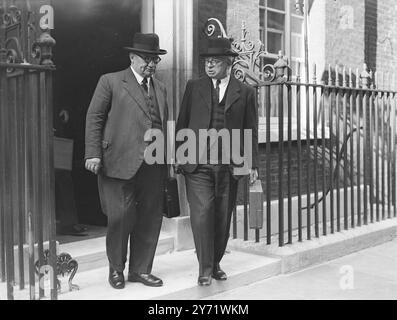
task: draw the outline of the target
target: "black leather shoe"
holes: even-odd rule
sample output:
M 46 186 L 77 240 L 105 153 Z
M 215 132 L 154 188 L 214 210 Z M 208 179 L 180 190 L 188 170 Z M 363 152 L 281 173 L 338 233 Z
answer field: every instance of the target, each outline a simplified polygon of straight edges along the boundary
M 145 285 L 148 286 L 155 287 L 159 287 L 163 285 L 163 281 L 159 278 L 151 274 L 140 274 L 133 272 L 132 273 L 130 272 L 128 276 L 128 281 L 131 282 L 140 282 Z
M 122 289 L 125 287 L 125 283 L 124 274 L 121 272 L 119 272 L 111 268 L 109 268 L 109 278 L 108 280 L 111 286 L 116 289 Z
M 199 276 L 198 281 L 198 285 L 201 286 L 210 286 L 212 281 L 212 280 L 211 276 Z
M 219 265 L 217 265 L 213 270 L 213 272 L 212 277 L 217 280 L 223 281 L 227 280 L 227 276 L 225 272 L 221 269 Z

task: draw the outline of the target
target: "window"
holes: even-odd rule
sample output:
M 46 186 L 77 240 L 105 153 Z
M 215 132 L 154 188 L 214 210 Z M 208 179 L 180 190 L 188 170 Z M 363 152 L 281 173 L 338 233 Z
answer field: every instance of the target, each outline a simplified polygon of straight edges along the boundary
M 260 0 L 259 6 L 260 22 L 259 30 L 260 34 L 260 40 L 264 43 L 265 49 L 269 54 L 269 61 L 266 61 L 268 64 L 271 60 L 276 61 L 280 49 L 288 58 L 292 71 L 292 75 L 296 75 L 298 61 L 303 68 L 304 56 L 303 33 L 303 26 L 304 20 L 302 12 L 298 12 L 295 7 L 296 0 Z
M 260 38 L 264 46 L 265 51 L 269 54 L 261 60 L 260 66 L 267 64 L 274 64 L 278 57 L 279 50 L 287 57 L 292 71 L 292 80 L 294 80 L 298 70 L 298 62 L 300 65 L 300 74 L 304 74 L 304 42 L 303 30 L 304 20 L 303 13 L 297 11 L 295 5 L 297 0 L 259 0 L 259 7 L 260 23 L 259 30 Z M 278 105 L 279 107 L 277 90 L 276 86 L 272 86 L 270 94 L 271 108 L 270 107 L 271 141 L 278 141 L 278 125 L 279 121 L 278 116 L 279 114 Z M 266 141 L 265 135 L 266 131 L 265 108 L 265 94 L 264 90 L 260 90 L 258 95 L 260 120 L 259 123 L 259 139 L 261 143 Z M 285 90 L 284 95 L 284 117 L 287 117 L 287 94 Z M 296 96 L 292 90 L 292 106 L 296 105 Z M 287 134 L 287 122 L 284 125 L 284 137 L 286 140 Z M 296 126 L 292 126 L 293 136 L 297 136 Z M 292 107 L 292 117 L 296 118 L 296 110 Z M 294 125 L 297 120 L 293 120 Z

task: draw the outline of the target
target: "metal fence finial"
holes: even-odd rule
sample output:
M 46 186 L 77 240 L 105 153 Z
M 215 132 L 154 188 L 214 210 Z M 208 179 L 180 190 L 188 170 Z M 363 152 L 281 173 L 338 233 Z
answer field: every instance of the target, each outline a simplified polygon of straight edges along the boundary
M 296 77 L 296 81 L 299 82 L 300 82 L 301 78 L 301 62 L 298 61 L 297 64 Z
M 313 83 L 316 84 L 317 82 L 317 68 L 316 63 L 313 63 Z
M 45 65 L 54 65 L 52 58 L 53 54 L 52 53 L 52 48 L 55 46 L 56 42 L 54 38 L 52 38 L 52 37 L 48 31 L 44 31 L 40 36 L 36 43 L 40 49 L 40 55 L 41 59 L 40 60 L 40 64 Z
M 335 66 L 335 84 L 336 86 L 340 86 L 339 75 L 339 67 L 337 63 Z
M 332 68 L 330 63 L 328 66 L 328 85 L 330 85 L 331 87 L 332 83 Z
M 247 33 L 245 21 L 243 19 L 242 24 L 242 28 L 241 26 L 242 33 L 241 42 L 245 43 L 244 42 L 246 41 L 246 37 Z
M 363 66 L 363 70 L 360 75 L 361 83 L 363 88 L 369 88 L 370 86 L 370 75 L 368 71 L 368 68 L 366 63 L 364 63 Z
M 279 79 L 283 78 L 285 76 L 289 77 L 288 76 L 288 61 L 283 54 L 281 50 L 280 50 L 278 54 L 278 59 L 274 65 L 274 67 L 276 71 L 276 78 Z
M 343 84 L 344 87 L 347 87 L 347 77 L 346 70 L 346 66 L 343 66 L 342 74 Z

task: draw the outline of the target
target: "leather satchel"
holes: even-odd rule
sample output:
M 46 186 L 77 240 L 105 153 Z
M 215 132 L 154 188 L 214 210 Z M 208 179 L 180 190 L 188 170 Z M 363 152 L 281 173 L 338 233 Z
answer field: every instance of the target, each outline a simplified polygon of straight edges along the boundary
M 172 218 L 180 216 L 179 196 L 178 191 L 177 179 L 172 175 L 171 175 L 169 176 L 168 176 L 165 182 L 164 201 L 164 210 L 163 215 L 168 218 Z
M 180 216 L 180 212 L 179 197 L 177 180 L 175 176 L 174 167 L 170 165 L 167 171 L 167 178 L 165 182 L 163 214 L 166 218 L 172 218 Z M 167 132 L 167 141 L 171 141 L 171 145 L 166 147 L 171 149 L 171 154 L 173 154 L 175 143 L 175 135 L 174 137 L 175 128 L 170 126 Z M 173 112 L 171 110 L 171 119 L 174 119 Z M 171 125 L 174 126 L 176 122 L 170 121 Z M 170 163 L 174 163 L 174 159 L 172 158 Z
M 249 223 L 250 229 L 263 229 L 263 206 L 264 196 L 261 182 L 258 178 L 254 184 L 250 186 L 249 193 Z

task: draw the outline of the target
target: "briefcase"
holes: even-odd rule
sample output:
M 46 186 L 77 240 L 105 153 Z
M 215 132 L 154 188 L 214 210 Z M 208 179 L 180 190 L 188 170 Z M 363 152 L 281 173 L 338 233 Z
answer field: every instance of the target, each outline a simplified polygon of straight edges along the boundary
M 263 203 L 264 199 L 261 181 L 258 178 L 254 184 L 250 186 L 249 191 L 249 227 L 252 229 L 263 229 Z
M 61 169 L 65 170 L 72 171 L 73 151 L 73 140 L 58 137 L 54 137 L 54 165 L 55 169 Z
M 180 216 L 179 197 L 178 192 L 177 179 L 171 176 L 166 179 L 165 185 L 164 198 L 164 211 L 163 215 L 168 218 L 172 218 Z

